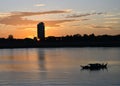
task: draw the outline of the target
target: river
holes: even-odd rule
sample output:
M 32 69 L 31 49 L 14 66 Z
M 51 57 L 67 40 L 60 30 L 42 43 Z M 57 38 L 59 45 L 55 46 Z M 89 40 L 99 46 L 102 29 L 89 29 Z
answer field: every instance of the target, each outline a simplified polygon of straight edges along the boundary
M 0 49 L 0 86 L 120 86 L 120 48 L 103 48 L 105 47 L 97 48 L 84 47 L 86 48 L 33 48 L 13 49 Z M 89 71 L 91 70 L 81 70 L 80 64 L 81 65 L 85 65 L 91 63 L 98 63 L 96 62 L 103 63 L 108 63 L 108 68 L 103 70 Z

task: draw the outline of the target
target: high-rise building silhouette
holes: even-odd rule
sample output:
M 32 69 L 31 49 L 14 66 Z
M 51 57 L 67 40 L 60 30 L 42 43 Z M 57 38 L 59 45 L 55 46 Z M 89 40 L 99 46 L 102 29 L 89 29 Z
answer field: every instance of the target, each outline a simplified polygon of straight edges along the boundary
M 45 24 L 43 22 L 39 22 L 41 23 L 38 23 L 37 28 L 37 36 L 40 40 L 44 40 L 45 38 Z

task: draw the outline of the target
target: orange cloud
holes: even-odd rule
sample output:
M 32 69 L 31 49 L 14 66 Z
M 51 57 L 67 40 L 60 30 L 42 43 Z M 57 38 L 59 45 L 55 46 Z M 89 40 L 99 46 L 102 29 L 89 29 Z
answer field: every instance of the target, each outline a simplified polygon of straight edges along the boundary
M 104 29 L 110 30 L 113 29 L 113 28 L 109 26 L 105 26 L 101 25 L 100 27 L 100 25 L 96 25 L 92 24 L 93 25 L 89 25 L 89 27 L 95 29 L 93 28 Z
M 3 18 L 0 18 L 0 24 L 11 25 L 30 25 L 33 24 L 31 25 L 36 24 L 40 21 L 33 20 L 29 20 L 22 17 L 31 16 L 39 15 L 50 14 L 54 14 L 67 13 L 71 11 L 65 10 L 53 10 L 53 11 L 39 12 L 11 12 L 11 15 L 8 16 Z M 54 22 L 55 22 L 55 21 L 54 20 Z M 61 22 L 61 21 L 60 20 L 60 22 Z
M 11 12 L 11 15 L 7 16 L 3 18 L 0 18 L 0 24 L 10 25 L 17 26 L 15 25 L 19 26 L 17 25 L 21 26 L 25 26 L 30 25 L 28 26 L 32 25 L 31 26 L 35 25 L 39 22 L 41 21 L 35 20 L 30 20 L 23 17 L 25 17 L 38 15 L 53 14 L 70 13 L 69 12 L 71 11 L 69 10 L 55 10 L 51 11 L 39 12 Z M 46 22 L 48 26 L 58 26 L 59 23 L 70 22 L 75 20 L 57 20 L 51 21 L 53 20 L 49 21 L 44 21 Z
M 61 23 L 71 22 L 75 21 L 79 21 L 77 20 L 72 19 L 70 20 L 55 20 L 49 21 L 45 21 L 46 26 L 51 27 L 59 27 Z

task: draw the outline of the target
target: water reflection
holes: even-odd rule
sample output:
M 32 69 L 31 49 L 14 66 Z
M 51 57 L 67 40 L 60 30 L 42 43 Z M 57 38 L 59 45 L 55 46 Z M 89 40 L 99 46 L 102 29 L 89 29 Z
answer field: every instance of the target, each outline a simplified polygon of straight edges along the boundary
M 37 55 L 39 67 L 39 77 L 40 75 L 39 79 L 40 78 L 43 80 L 47 78 L 47 74 L 46 63 L 45 53 L 45 49 L 37 49 Z
M 0 86 L 2 85 L 6 86 L 10 85 L 11 86 L 20 86 L 18 85 L 25 86 L 97 86 L 95 85 L 104 86 L 109 86 L 112 84 L 119 84 L 120 78 L 120 57 L 119 59 L 120 53 L 120 49 L 118 48 L 104 48 L 106 49 L 100 48 L 53 48 L 47 48 L 33 49 L 29 48 L 31 49 L 0 49 L 0 77 L 1 75 L 0 82 Z M 98 71 L 80 71 L 80 65 L 84 65 L 85 64 L 98 62 L 102 63 L 103 62 L 104 64 L 104 60 L 106 62 L 108 62 L 108 69 L 109 71 L 104 70 Z M 108 83 L 103 83 L 106 82 Z
M 0 51 L 0 69 L 3 71 L 46 71 L 45 60 L 45 54 L 44 49 L 40 50 L 42 49 L 11 49 L 5 50 L 7 49 L 3 50 L 5 49 L 1 50 Z
M 46 70 L 45 63 L 46 63 L 45 60 L 45 53 L 43 48 L 42 50 L 40 49 L 36 50 L 39 52 L 37 52 L 40 65 L 40 70 L 46 71 L 44 70 Z

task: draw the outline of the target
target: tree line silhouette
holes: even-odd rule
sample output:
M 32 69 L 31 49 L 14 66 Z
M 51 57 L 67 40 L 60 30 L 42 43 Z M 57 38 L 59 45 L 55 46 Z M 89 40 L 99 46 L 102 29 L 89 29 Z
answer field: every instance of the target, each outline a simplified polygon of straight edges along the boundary
M 68 35 L 59 37 L 51 36 L 47 37 L 43 40 L 37 40 L 37 37 L 32 38 L 34 39 L 29 38 L 21 39 L 16 39 L 12 36 L 14 35 L 9 35 L 8 38 L 0 38 L 0 48 L 33 48 L 37 47 L 35 48 L 39 47 L 37 48 L 42 47 L 120 47 L 120 35 L 113 35 L 115 36 L 109 35 L 100 35 L 96 36 L 93 34 L 89 34 L 91 35 L 84 34 L 83 36 L 79 34 L 76 34 L 72 35 Z

